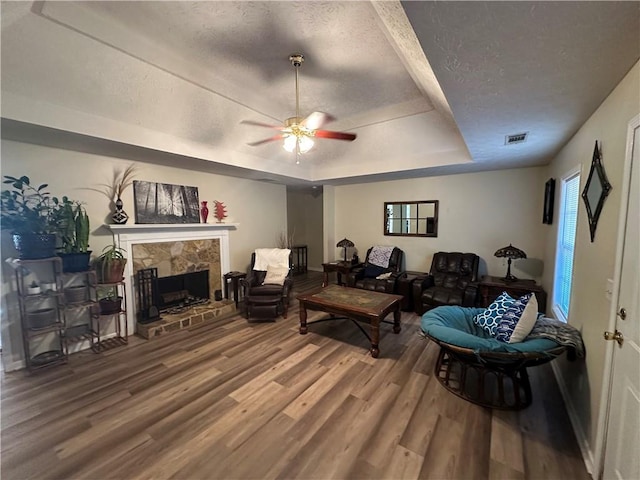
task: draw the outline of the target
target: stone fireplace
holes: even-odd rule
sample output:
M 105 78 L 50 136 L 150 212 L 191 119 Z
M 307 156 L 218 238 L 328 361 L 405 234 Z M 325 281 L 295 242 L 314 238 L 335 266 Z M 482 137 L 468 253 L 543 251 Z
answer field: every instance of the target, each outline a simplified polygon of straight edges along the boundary
M 229 230 L 237 228 L 237 224 L 137 224 L 135 225 L 107 225 L 113 233 L 117 245 L 124 250 L 128 260 L 125 272 L 126 287 L 128 304 L 134 307 L 127 310 L 127 320 L 129 331 L 136 331 L 136 302 L 135 275 L 139 270 L 156 267 L 159 277 L 168 277 L 186 273 L 208 271 L 209 295 L 213 300 L 215 290 L 222 290 L 224 272 L 230 271 L 229 250 Z

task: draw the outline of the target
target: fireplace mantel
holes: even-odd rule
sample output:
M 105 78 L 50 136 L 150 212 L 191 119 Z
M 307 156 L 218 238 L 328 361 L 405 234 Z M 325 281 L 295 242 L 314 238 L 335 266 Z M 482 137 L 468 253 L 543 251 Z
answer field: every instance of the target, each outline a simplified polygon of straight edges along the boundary
M 120 225 L 112 224 L 104 225 L 108 228 L 116 235 L 135 234 L 145 235 L 159 233 L 194 232 L 203 232 L 221 230 L 230 230 L 235 229 L 240 225 L 236 223 L 197 224 L 191 224 L 129 224 Z
M 114 235 L 115 244 L 124 250 L 126 259 L 133 259 L 132 248 L 134 244 L 157 243 L 171 241 L 185 241 L 207 239 L 218 239 L 220 243 L 221 284 L 223 273 L 230 271 L 229 231 L 237 228 L 240 224 L 232 223 L 217 223 L 215 224 L 143 224 L 119 225 L 111 224 L 105 225 Z M 128 306 L 127 319 L 129 331 L 135 331 L 136 323 L 134 278 L 133 261 L 128 261 L 126 266 L 125 273 Z

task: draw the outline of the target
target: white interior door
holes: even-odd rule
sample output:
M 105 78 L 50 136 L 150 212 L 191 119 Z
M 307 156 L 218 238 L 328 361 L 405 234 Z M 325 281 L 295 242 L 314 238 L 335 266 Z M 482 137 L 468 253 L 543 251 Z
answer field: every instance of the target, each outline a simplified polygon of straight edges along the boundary
M 618 292 L 616 330 L 622 334 L 624 339 L 622 345 L 614 348 L 611 395 L 606 441 L 603 477 L 607 479 L 640 479 L 640 313 L 639 309 L 640 285 L 640 235 L 639 230 L 640 208 L 640 128 L 637 121 L 633 129 L 633 149 L 632 153 L 628 203 Z

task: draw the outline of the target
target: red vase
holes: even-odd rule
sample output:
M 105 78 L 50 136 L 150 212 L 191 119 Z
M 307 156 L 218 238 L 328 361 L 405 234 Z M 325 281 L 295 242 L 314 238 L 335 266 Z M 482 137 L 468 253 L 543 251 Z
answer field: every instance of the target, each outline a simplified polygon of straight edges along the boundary
M 208 218 L 209 210 L 207 206 L 207 201 L 201 201 L 202 205 L 200 210 L 202 221 L 202 223 L 206 223 Z

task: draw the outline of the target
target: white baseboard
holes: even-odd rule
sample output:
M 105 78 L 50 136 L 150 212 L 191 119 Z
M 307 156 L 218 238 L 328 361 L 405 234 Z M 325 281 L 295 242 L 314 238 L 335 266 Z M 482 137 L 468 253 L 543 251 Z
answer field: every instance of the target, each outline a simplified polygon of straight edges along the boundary
M 570 397 L 560 369 L 557 367 L 556 362 L 551 362 L 551 366 L 555 376 L 557 384 L 561 393 L 570 421 L 580 449 L 587 472 L 593 477 L 594 459 L 594 455 L 583 429 L 580 424 L 576 410 Z
M 15 361 L 8 364 L 4 364 L 4 371 L 6 372 L 10 372 L 26 368 L 26 364 L 24 360 L 17 360 L 19 361 Z

